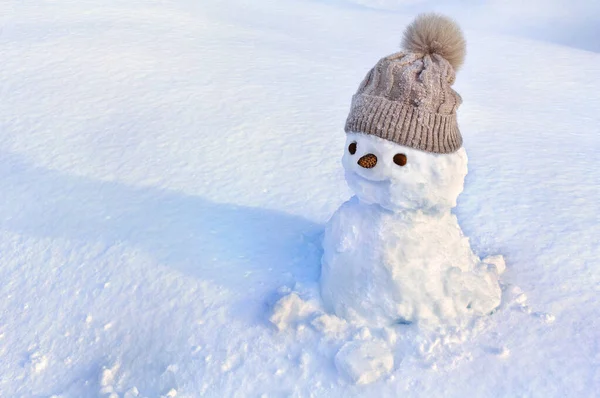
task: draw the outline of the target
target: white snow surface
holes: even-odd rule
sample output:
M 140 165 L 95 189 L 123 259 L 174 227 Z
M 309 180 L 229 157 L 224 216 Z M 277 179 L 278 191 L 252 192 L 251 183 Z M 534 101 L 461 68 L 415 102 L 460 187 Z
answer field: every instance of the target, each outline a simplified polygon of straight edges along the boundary
M 594 33 L 600 19 L 596 0 L 565 3 L 534 1 L 522 10 L 522 2 L 481 2 L 471 18 L 467 2 L 395 2 L 393 7 L 367 7 L 350 1 L 242 0 L 169 1 L 57 0 L 50 2 L 8 0 L 0 3 L 0 369 L 0 397 L 185 397 L 262 396 L 592 397 L 600 390 L 600 218 L 600 168 L 596 165 L 600 146 L 600 59 Z M 494 314 L 460 329 L 423 333 L 411 325 L 377 328 L 352 324 L 322 310 L 318 291 L 322 231 L 331 214 L 351 196 L 340 159 L 345 147 L 343 128 L 351 97 L 367 70 L 380 58 L 397 50 L 403 28 L 419 9 L 444 9 L 462 22 L 468 42 L 468 58 L 454 85 L 465 101 L 458 112 L 470 171 L 454 212 L 477 257 L 500 254 L 505 256 L 502 305 Z M 552 25 L 563 14 L 564 25 Z

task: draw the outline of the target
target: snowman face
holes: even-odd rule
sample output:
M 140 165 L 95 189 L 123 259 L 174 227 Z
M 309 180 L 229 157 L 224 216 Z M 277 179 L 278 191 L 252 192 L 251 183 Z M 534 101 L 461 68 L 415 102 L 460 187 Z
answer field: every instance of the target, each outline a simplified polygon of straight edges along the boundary
M 391 211 L 399 211 L 405 209 L 421 209 L 427 211 L 447 211 L 456 206 L 456 201 L 464 186 L 464 179 L 467 173 L 467 156 L 463 147 L 451 154 L 437 154 L 421 151 L 397 144 L 372 135 L 351 132 L 347 134 L 345 152 L 342 160 L 348 185 L 362 202 L 370 204 L 378 204 Z

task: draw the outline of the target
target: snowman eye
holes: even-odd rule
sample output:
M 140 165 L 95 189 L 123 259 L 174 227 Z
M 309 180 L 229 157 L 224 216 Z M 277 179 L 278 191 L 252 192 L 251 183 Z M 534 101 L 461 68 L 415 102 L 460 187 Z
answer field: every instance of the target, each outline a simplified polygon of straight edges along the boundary
M 356 142 L 354 142 L 349 145 L 348 150 L 351 155 L 354 155 L 356 152 L 357 146 Z
M 407 156 L 404 154 L 399 153 L 395 155 L 394 155 L 393 159 L 394 163 L 400 166 L 405 166 L 407 163 Z

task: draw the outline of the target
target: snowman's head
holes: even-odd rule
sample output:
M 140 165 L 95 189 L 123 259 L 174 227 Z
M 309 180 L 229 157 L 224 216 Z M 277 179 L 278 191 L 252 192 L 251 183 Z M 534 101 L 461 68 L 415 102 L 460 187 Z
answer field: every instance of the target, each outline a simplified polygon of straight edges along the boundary
M 343 162 L 347 183 L 361 201 L 370 204 L 378 204 L 384 208 L 393 211 L 399 211 L 405 209 L 420 209 L 426 211 L 447 211 L 456 206 L 456 201 L 464 186 L 464 179 L 467 173 L 467 158 L 464 147 L 450 154 L 439 154 L 426 152 L 400 145 L 373 135 L 348 132 Z

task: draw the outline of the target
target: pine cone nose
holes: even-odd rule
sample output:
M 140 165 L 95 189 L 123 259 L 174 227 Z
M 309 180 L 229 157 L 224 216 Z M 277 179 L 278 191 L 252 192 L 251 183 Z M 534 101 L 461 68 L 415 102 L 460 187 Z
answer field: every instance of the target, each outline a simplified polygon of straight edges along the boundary
M 363 156 L 358 160 L 358 163 L 361 167 L 369 169 L 375 167 L 377 163 L 377 157 L 373 154 L 367 154 Z

